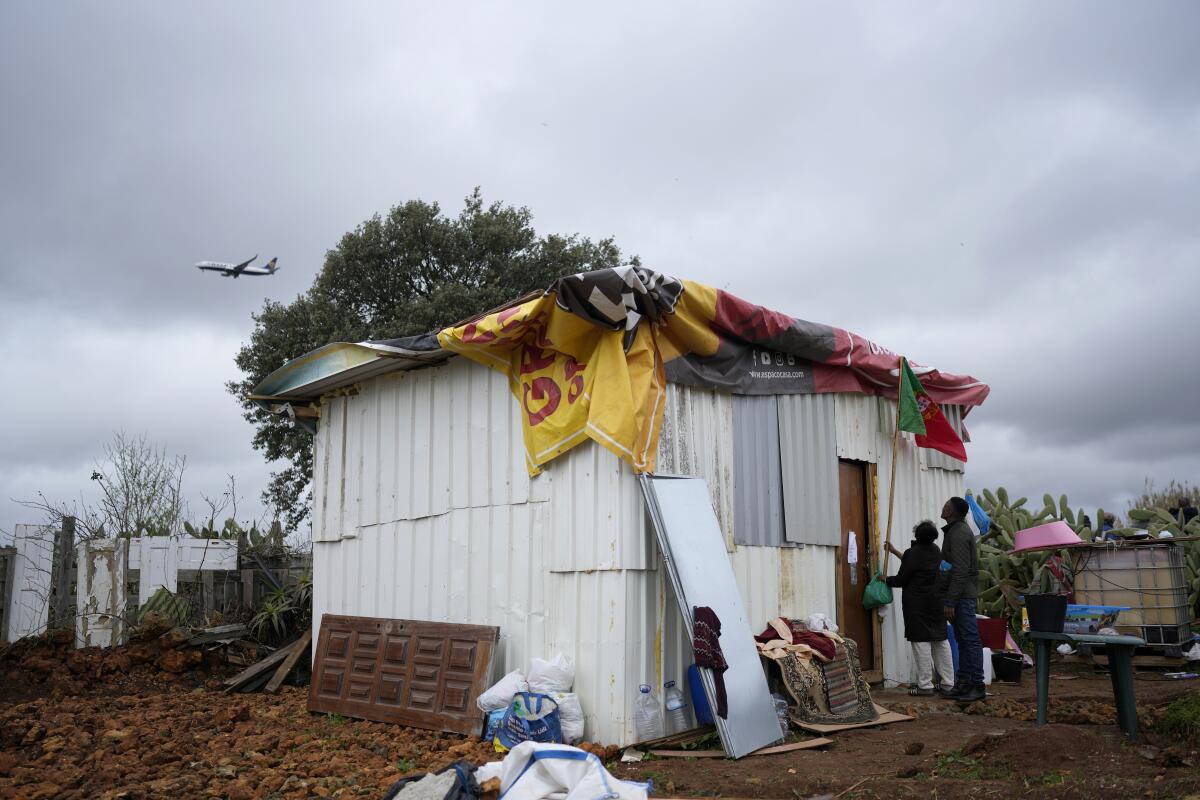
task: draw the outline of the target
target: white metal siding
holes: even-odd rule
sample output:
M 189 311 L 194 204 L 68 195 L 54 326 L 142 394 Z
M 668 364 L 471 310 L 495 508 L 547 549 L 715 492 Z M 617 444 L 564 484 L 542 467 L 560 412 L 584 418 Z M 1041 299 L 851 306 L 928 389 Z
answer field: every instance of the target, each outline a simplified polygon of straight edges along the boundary
M 549 568 L 555 571 L 610 570 L 615 569 L 651 569 L 654 565 L 654 544 L 645 529 L 645 507 L 641 491 L 629 468 L 607 449 L 585 442 L 546 465 L 544 477 L 551 482 L 550 506 L 552 536 L 547 540 L 550 556 Z
M 705 389 L 668 383 L 667 395 L 656 469 L 657 473 L 697 476 L 705 479 L 712 497 L 715 512 L 730 549 L 734 548 L 734 461 L 732 396 Z
M 834 618 L 836 599 L 836 548 L 821 546 L 789 548 L 740 546 L 732 556 L 733 565 L 752 629 L 778 616 L 801 618 L 820 611 Z
M 734 474 L 735 539 L 738 545 L 782 546 L 786 543 L 784 527 L 784 510 L 779 438 L 778 405 L 776 395 L 761 396 L 736 396 L 732 397 L 735 469 Z
M 634 740 L 633 711 L 639 682 L 653 683 L 660 698 L 663 680 L 682 680 L 692 657 L 673 594 L 648 529 L 636 476 L 607 451 L 589 441 L 553 462 L 532 482 L 525 471 L 518 405 L 500 374 L 457 358 L 443 367 L 369 380 L 357 395 L 327 399 L 314 453 L 314 628 L 324 612 L 497 625 L 502 629 L 495 674 L 529 666 L 530 659 L 562 651 L 576 660 L 576 683 L 592 740 L 625 744 Z M 731 395 L 675 385 L 669 386 L 658 470 L 705 477 L 727 540 L 733 540 L 734 457 Z M 756 625 L 777 615 L 835 614 L 836 550 L 825 545 L 794 548 L 739 546 L 729 556 L 751 621 Z M 837 541 L 836 430 L 855 430 L 858 444 L 846 444 L 846 456 L 869 461 L 871 430 L 880 467 L 880 510 L 885 512 L 890 443 L 872 403 L 842 403 L 827 395 L 821 402 L 789 397 L 789 403 L 810 405 L 810 431 L 823 438 L 833 465 L 822 499 Z M 901 453 L 896 530 L 908 530 L 921 516 L 936 516 L 944 496 L 961 492 L 961 473 L 921 468 L 910 441 Z M 889 679 L 907 680 L 910 659 L 898 607 L 884 625 L 885 671 Z M 348 475 L 349 504 L 343 500 L 342 475 Z
M 524 503 L 549 498 L 548 480 L 530 479 L 526 470 L 519 409 L 502 374 L 455 358 L 444 366 L 393 373 L 366 381 L 357 394 L 328 398 L 323 405 L 322 420 L 314 445 L 314 488 L 313 541 L 329 541 L 355 536 L 363 527 L 444 514 L 452 510 Z
M 839 458 L 875 463 L 878 459 L 878 397 L 855 394 L 836 394 L 835 399 L 837 454 Z M 886 452 L 890 455 L 890 447 Z
M 840 537 L 839 471 L 835 436 L 836 416 L 835 396 L 830 394 L 782 395 L 778 396 L 780 444 L 784 498 L 786 539 L 790 542 L 836 546 Z

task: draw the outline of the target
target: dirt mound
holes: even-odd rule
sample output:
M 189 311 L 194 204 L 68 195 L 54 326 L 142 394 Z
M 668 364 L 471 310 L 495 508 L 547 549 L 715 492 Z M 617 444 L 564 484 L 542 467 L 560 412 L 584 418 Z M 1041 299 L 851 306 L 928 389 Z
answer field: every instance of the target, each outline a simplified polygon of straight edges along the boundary
M 49 694 L 58 698 L 78 695 L 97 684 L 113 684 L 115 689 L 137 685 L 152 688 L 156 683 L 190 677 L 197 685 L 209 679 L 212 673 L 224 673 L 226 669 L 218 654 L 206 654 L 202 649 L 186 647 L 190 633 L 182 629 L 173 629 L 152 618 L 147 624 L 131 632 L 131 644 L 110 648 L 93 647 L 74 649 L 73 633 L 68 630 L 53 630 L 39 637 L 31 637 L 17 642 L 0 657 L 0 702 L 20 702 Z
M 251 694 L 230 696 L 207 690 L 142 692 L 120 696 L 96 696 L 36 701 L 0 708 L 0 797 L 52 797 L 65 799 L 103 797 L 216 797 L 237 798 L 380 797 L 393 782 L 408 774 L 439 770 L 461 758 L 478 764 L 502 758 L 481 739 L 327 715 L 306 712 L 306 690 L 285 686 L 280 695 Z M 616 748 L 593 748 L 616 755 Z
M 990 765 L 1007 767 L 1021 774 L 1039 774 L 1051 772 L 1086 770 L 1102 761 L 1114 761 L 1123 756 L 1124 739 L 1117 728 L 1082 727 L 1064 724 L 1050 724 L 1042 727 L 1008 732 L 998 737 L 988 737 L 974 753 Z
M 1116 724 L 1116 709 L 1111 701 L 1087 698 L 1069 698 L 1059 699 L 1051 697 L 1047 709 L 1047 722 L 1071 725 L 1111 726 Z M 986 701 L 973 704 L 966 709 L 968 714 L 995 717 L 1027 722 L 1037 721 L 1037 702 L 1018 699 L 990 699 Z M 1137 708 L 1139 723 L 1143 728 L 1149 728 L 1160 718 L 1163 712 L 1161 705 L 1139 703 Z

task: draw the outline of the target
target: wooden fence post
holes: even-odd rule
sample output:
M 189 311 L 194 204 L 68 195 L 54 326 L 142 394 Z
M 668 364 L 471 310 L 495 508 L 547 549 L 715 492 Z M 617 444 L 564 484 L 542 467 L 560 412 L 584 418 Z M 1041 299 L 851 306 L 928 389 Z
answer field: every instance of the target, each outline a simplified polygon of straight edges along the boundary
M 63 625 L 74 617 L 74 605 L 71 601 L 70 582 L 71 569 L 74 554 L 76 519 L 72 516 L 64 516 L 57 542 L 57 563 L 53 586 L 55 594 L 53 625 Z

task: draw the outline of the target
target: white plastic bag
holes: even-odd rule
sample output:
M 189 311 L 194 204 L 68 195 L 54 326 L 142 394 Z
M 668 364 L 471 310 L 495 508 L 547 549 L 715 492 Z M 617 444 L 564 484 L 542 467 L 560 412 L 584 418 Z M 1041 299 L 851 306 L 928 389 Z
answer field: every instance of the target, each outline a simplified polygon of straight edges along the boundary
M 583 740 L 584 732 L 584 717 L 580 701 L 576 693 L 558 692 L 550 695 L 558 705 L 559 719 L 564 742 L 568 744 L 575 744 Z
M 501 780 L 501 794 L 508 800 L 540 800 L 551 797 L 560 797 L 566 800 L 589 800 L 593 798 L 612 798 L 616 800 L 647 800 L 648 784 L 618 780 L 607 771 L 597 756 L 566 745 L 540 743 L 528 741 L 515 746 L 501 762 L 491 762 L 478 768 L 473 776 L 481 784 L 494 776 Z
M 529 690 L 550 695 L 559 692 L 568 692 L 572 690 L 575 670 L 573 660 L 559 653 L 549 660 L 534 658 L 528 675 Z
M 839 630 L 837 624 L 824 613 L 813 613 L 804 621 L 810 631 L 815 631 L 828 630 L 835 633 Z
M 516 694 L 520 692 L 529 691 L 530 687 L 525 675 L 519 670 L 514 670 L 503 677 L 495 684 L 480 695 L 476 700 L 478 708 L 486 714 L 495 711 L 507 708 Z

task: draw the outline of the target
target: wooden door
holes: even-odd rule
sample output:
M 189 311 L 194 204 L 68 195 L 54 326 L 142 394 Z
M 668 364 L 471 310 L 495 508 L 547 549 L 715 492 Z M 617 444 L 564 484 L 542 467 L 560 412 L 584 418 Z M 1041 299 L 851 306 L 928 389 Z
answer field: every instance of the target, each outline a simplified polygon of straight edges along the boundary
M 322 618 L 309 693 L 308 710 L 332 713 L 389 723 L 469 735 L 478 735 L 484 721 L 475 701 L 490 683 L 493 654 L 499 634 L 498 627 L 326 614 Z
M 871 670 L 876 663 L 875 612 L 864 610 L 862 603 L 863 592 L 873 573 L 873 540 L 869 526 L 867 465 L 862 462 L 839 461 L 839 473 L 841 536 L 838 549 L 838 621 L 843 635 L 854 640 L 858 646 L 860 662 L 864 670 Z

